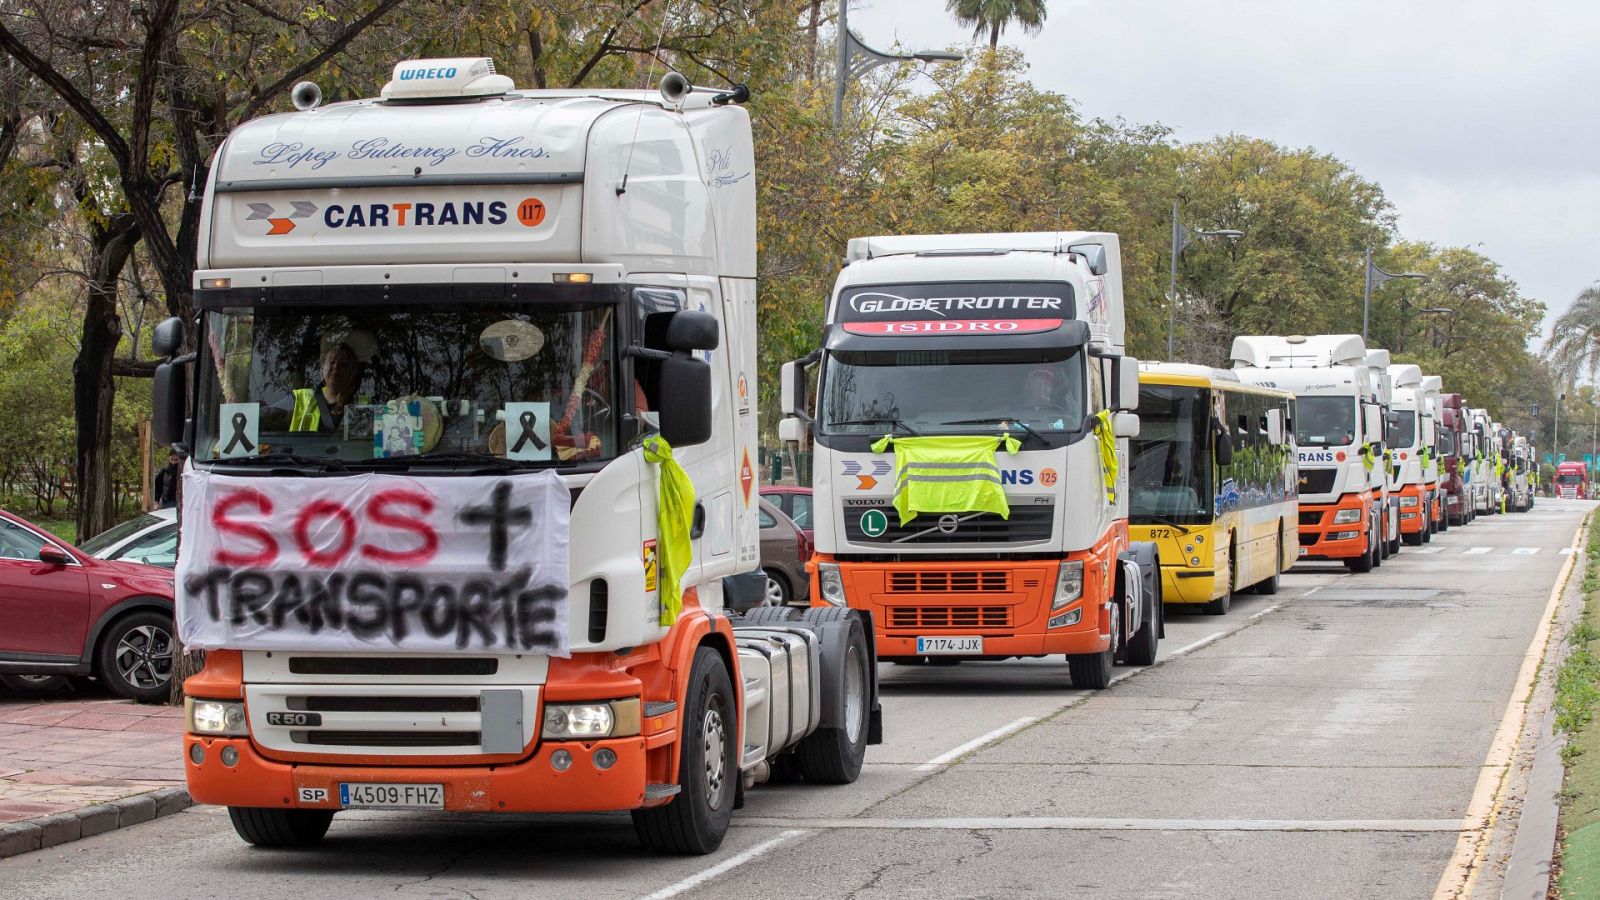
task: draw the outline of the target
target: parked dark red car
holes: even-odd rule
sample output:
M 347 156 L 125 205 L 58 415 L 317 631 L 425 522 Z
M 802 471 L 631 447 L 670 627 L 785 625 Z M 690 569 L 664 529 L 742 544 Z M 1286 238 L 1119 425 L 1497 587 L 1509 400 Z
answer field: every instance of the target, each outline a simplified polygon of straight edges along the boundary
M 780 485 L 765 485 L 760 488 L 760 495 L 776 506 L 807 534 L 807 538 L 814 538 L 813 525 L 812 492 L 811 487 Z
M 21 518 L 0 510 L 0 680 L 17 690 L 48 690 L 65 683 L 66 676 L 94 675 L 114 693 L 148 703 L 167 699 L 172 674 L 174 641 L 174 585 L 172 572 L 155 566 L 95 559 Z

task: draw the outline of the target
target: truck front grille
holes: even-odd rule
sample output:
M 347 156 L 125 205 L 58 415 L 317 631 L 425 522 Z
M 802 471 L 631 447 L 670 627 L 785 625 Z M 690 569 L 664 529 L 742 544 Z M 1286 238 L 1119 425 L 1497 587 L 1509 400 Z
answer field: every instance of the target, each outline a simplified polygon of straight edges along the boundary
M 294 656 L 289 659 L 289 673 L 297 675 L 346 676 L 483 676 L 494 675 L 498 670 L 498 660 L 493 657 L 395 657 L 373 656 Z
M 347 747 L 352 746 L 398 748 L 449 748 L 474 747 L 480 743 L 480 732 L 396 732 L 328 730 L 296 730 L 290 732 L 291 740 L 298 744 Z
M 892 571 L 888 574 L 887 590 L 891 593 L 945 593 L 962 592 L 973 593 L 1006 592 L 1011 589 L 1009 571 L 1003 570 L 926 570 Z
M 1299 511 L 1299 524 L 1303 526 L 1315 526 L 1320 525 L 1323 513 L 1320 509 L 1315 511 Z
M 943 514 L 922 514 L 906 525 L 900 525 L 898 512 L 887 502 L 847 507 L 844 512 L 845 538 L 849 543 L 873 545 L 914 544 L 1011 544 L 1044 542 L 1050 540 L 1055 516 L 1054 502 L 1018 504 L 1010 507 L 1008 519 L 992 513 Z M 889 526 L 877 536 L 867 536 L 860 523 L 869 509 L 877 509 L 885 515 Z
M 890 629 L 944 630 L 974 628 L 1009 628 L 1012 624 L 1012 606 L 892 606 L 887 608 Z
M 1332 492 L 1338 469 L 1312 469 L 1300 468 L 1299 473 L 1299 492 L 1303 494 L 1324 494 Z
M 245 696 L 251 736 L 264 750 L 298 754 L 414 756 L 420 762 L 431 756 L 494 755 L 522 752 L 536 740 L 540 690 L 534 686 L 421 684 L 391 683 L 378 684 L 246 684 Z

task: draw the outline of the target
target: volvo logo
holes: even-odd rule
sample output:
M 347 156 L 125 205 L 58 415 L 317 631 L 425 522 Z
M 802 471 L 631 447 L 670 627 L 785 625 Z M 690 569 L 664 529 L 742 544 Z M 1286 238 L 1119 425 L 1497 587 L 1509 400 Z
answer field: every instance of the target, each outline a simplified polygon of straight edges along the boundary
M 959 517 L 954 514 L 946 514 L 939 518 L 937 526 L 940 533 L 948 535 L 953 534 L 958 530 L 960 521 Z

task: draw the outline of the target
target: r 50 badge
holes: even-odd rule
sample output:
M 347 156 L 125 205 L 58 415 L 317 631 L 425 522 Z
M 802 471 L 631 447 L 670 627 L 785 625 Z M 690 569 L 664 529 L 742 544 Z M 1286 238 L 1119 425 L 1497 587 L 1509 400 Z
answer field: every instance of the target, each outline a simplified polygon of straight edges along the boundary
M 315 713 L 291 711 L 268 711 L 266 715 L 267 725 L 282 727 L 314 727 L 322 725 L 321 713 Z

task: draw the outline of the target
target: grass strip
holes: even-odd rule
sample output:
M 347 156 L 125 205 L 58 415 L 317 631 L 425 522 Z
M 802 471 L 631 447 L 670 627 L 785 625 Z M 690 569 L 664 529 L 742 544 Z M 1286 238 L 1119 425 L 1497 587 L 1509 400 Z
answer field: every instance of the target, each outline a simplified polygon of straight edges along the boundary
M 1567 638 L 1572 648 L 1557 673 L 1555 702 L 1556 726 L 1569 739 L 1562 751 L 1565 773 L 1561 796 L 1560 829 L 1561 833 L 1559 895 L 1565 898 L 1600 897 L 1600 726 L 1595 717 L 1600 708 L 1600 524 L 1589 529 L 1581 587 L 1584 603 L 1580 616 Z

